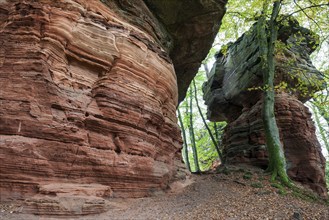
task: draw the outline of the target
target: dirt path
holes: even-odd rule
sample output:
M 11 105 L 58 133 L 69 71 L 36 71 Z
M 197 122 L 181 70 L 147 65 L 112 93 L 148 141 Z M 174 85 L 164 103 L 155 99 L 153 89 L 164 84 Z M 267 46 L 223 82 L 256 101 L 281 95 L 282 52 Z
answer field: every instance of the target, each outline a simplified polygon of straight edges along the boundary
M 247 219 L 313 219 L 325 220 L 329 219 L 329 206 L 322 204 L 303 200 L 294 196 L 289 191 L 287 195 L 280 195 L 277 188 L 272 187 L 269 183 L 266 176 L 260 171 L 253 172 L 251 177 L 247 170 L 232 172 L 228 175 L 222 174 L 214 174 L 197 176 L 193 176 L 194 183 L 188 186 L 181 192 L 166 194 L 151 198 L 133 199 L 113 199 L 111 202 L 115 208 L 105 213 L 93 216 L 80 217 L 79 219 L 85 220 L 104 219 L 139 219 L 143 220 L 148 219 L 232 219 L 240 220 Z M 57 219 L 59 218 L 41 217 L 11 213 L 7 213 L 0 215 L 0 219 Z M 67 219 L 78 219 L 76 218 L 64 218 Z

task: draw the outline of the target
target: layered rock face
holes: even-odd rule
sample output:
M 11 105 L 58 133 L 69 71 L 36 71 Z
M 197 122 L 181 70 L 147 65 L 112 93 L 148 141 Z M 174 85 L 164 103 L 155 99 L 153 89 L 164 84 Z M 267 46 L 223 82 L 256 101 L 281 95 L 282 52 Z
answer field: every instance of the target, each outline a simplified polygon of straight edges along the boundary
M 20 2 L 3 5 L 1 41 L 1 91 L 1 178 L 2 196 L 11 191 L 35 193 L 43 184 L 67 181 L 71 183 L 99 183 L 111 187 L 115 196 L 145 196 L 156 190 L 166 187 L 174 171 L 173 161 L 180 149 L 180 133 L 176 124 L 175 109 L 177 102 L 177 90 L 175 73 L 169 58 L 162 54 L 159 47 L 148 34 L 120 20 L 98 1 L 89 5 L 88 1 L 62 4 L 52 1 L 39 3 L 28 3 Z
M 180 20 L 177 13 L 185 7 L 176 7 L 176 16 L 170 21 L 156 17 L 161 8 L 161 1 L 131 1 L 105 1 L 69 0 L 11 1 L 1 0 L 0 5 L 0 91 L 0 178 L 1 200 L 8 198 L 19 198 L 36 194 L 92 196 L 97 197 L 95 213 L 101 209 L 96 206 L 103 203 L 102 197 L 138 197 L 150 195 L 167 188 L 177 172 L 180 162 L 181 139 L 175 113 L 178 97 L 177 78 L 172 60 L 179 61 L 190 55 L 183 51 L 171 56 L 171 51 L 180 50 L 176 45 L 182 45 L 186 41 L 207 42 L 208 48 L 204 48 L 202 44 L 191 49 L 202 51 L 192 58 L 193 62 L 201 62 L 203 52 L 208 50 L 224 13 L 224 3 L 202 3 L 194 0 L 192 5 L 201 5 L 202 10 L 195 12 Z M 203 30 L 194 31 L 195 36 L 177 39 L 178 25 L 186 26 L 185 30 L 192 31 L 209 21 L 209 25 Z M 79 209 L 80 214 L 92 213 L 89 199 L 85 199 L 85 209 Z M 202 13 L 203 18 L 197 21 L 189 21 L 193 14 L 197 17 Z M 197 33 L 206 30 L 207 36 L 198 36 Z M 154 11 L 149 9 L 150 5 L 160 8 Z M 169 21 L 171 29 L 167 31 L 168 25 L 163 21 Z M 65 213 L 59 204 L 58 211 Z M 192 68 L 188 74 L 196 74 Z M 220 8 L 215 15 L 211 12 Z
M 282 45 L 286 45 L 276 55 L 276 85 L 281 85 L 277 91 L 275 103 L 275 112 L 280 134 L 281 142 L 284 148 L 288 167 L 288 173 L 291 178 L 309 186 L 320 195 L 325 197 L 327 193 L 325 179 L 325 160 L 321 152 L 321 147 L 316 137 L 314 124 L 311 118 L 311 114 L 303 102 L 309 99 L 309 92 L 321 89 L 321 75 L 311 63 L 309 55 L 316 47 L 315 43 L 316 37 L 310 31 L 299 26 L 296 21 L 290 20 L 289 26 L 281 26 L 279 32 L 279 39 Z M 229 46 L 225 54 L 219 53 L 215 64 L 211 71 L 208 81 L 204 86 L 205 98 L 208 109 L 208 118 L 213 121 L 228 121 L 223 140 L 225 158 L 228 163 L 246 163 L 266 168 L 268 161 L 268 157 L 265 145 L 265 139 L 262 120 L 262 91 L 256 88 L 262 85 L 262 74 L 260 70 L 258 51 L 258 44 L 255 39 L 256 34 L 254 28 L 245 34 L 233 44 Z

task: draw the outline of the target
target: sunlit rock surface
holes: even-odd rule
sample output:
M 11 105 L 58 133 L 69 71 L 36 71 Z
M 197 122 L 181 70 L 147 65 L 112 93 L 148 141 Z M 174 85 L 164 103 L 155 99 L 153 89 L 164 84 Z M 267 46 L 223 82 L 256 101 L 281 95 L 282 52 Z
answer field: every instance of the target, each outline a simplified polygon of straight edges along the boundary
M 0 131 L 0 180 L 1 200 L 29 197 L 28 205 L 30 212 L 49 213 L 49 210 L 58 210 L 58 215 L 96 213 L 104 210 L 105 204 L 102 198 L 113 197 L 138 197 L 152 195 L 168 188 L 169 183 L 176 178 L 182 178 L 180 151 L 182 143 L 175 113 L 178 102 L 178 92 L 176 70 L 179 80 L 187 84 L 196 72 L 197 66 L 205 56 L 219 27 L 220 20 L 224 13 L 224 3 L 194 1 L 190 5 L 185 0 L 184 5 L 164 3 L 164 1 L 105 1 L 69 0 L 11 1 L 1 0 L 0 5 Z M 82 196 L 81 207 L 65 210 L 65 201 L 72 199 L 72 191 L 75 197 Z M 58 196 L 50 201 L 39 199 L 40 195 L 49 196 Z M 167 9 L 172 12 L 172 17 L 166 18 Z M 179 84 L 184 94 L 186 85 Z M 87 196 L 95 196 L 97 200 L 92 200 Z
M 309 186 L 320 195 L 325 197 L 327 193 L 325 179 L 325 160 L 321 152 L 321 147 L 316 137 L 314 124 L 311 118 L 311 114 L 303 102 L 309 99 L 311 91 L 317 91 L 321 89 L 321 74 L 311 63 L 309 55 L 316 47 L 316 36 L 306 29 L 299 26 L 296 21 L 290 20 L 287 26 L 281 26 L 279 30 L 279 39 L 282 45 L 288 45 L 286 49 L 277 49 L 276 60 L 276 85 L 281 85 L 277 90 L 275 105 L 275 110 L 281 141 L 284 147 L 288 168 L 288 173 L 291 178 Z M 213 121 L 221 121 L 226 120 L 228 124 L 223 138 L 224 155 L 228 163 L 247 163 L 265 168 L 268 162 L 261 114 L 262 110 L 262 92 L 258 87 L 262 85 L 262 74 L 260 68 L 259 48 L 254 27 L 234 43 L 228 46 L 227 51 L 221 51 L 217 56 L 217 60 L 212 69 L 208 81 L 204 85 L 204 96 L 208 110 L 208 118 Z

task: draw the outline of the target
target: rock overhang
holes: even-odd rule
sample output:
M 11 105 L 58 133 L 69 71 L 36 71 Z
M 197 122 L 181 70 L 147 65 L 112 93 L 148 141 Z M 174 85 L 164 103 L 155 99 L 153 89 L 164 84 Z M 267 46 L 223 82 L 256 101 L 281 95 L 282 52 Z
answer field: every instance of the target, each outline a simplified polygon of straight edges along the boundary
M 128 19 L 131 23 L 152 34 L 154 38 L 162 47 L 166 51 L 173 63 L 177 79 L 178 93 L 178 102 L 180 102 L 185 98 L 187 90 L 192 80 L 196 74 L 203 60 L 207 55 L 217 33 L 226 10 L 225 7 L 227 0 L 217 0 L 213 1 L 207 0 L 153 0 L 134 0 L 130 1 L 116 0 L 112 1 L 106 0 L 101 1 L 110 7 L 114 6 L 118 9 L 118 13 Z
M 196 1 L 183 0 L 179 6 L 175 5 L 174 1 L 168 1 L 173 3 L 168 9 L 168 7 L 160 9 L 159 19 L 164 25 L 173 39 L 173 45 L 170 51 L 170 56 L 173 61 L 177 78 L 179 98 L 179 102 L 183 100 L 186 94 L 186 92 L 191 81 L 197 72 L 203 60 L 207 55 L 221 24 L 221 20 L 225 13 L 225 5 L 227 1 L 206 1 L 194 0 Z M 175 17 L 177 19 L 172 19 L 172 17 L 165 16 L 169 10 L 180 15 Z M 146 0 L 150 5 L 151 1 L 153 5 L 156 3 L 161 4 L 162 0 L 154 1 Z

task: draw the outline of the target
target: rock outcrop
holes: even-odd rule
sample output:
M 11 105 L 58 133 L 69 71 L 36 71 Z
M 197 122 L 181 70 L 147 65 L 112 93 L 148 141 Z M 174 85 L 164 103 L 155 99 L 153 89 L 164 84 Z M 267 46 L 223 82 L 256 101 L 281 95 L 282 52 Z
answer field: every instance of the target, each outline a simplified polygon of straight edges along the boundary
M 173 64 L 177 78 L 178 90 L 178 98 L 180 103 L 185 98 L 186 92 L 191 82 L 199 68 L 203 60 L 207 55 L 220 26 L 222 18 L 225 12 L 225 6 L 228 0 L 203 1 L 205 0 L 129 0 L 101 0 L 107 5 L 117 14 L 124 18 L 131 24 L 138 27 L 151 35 L 162 47 L 169 55 Z
M 316 47 L 316 36 L 306 29 L 299 26 L 295 20 L 290 20 L 287 25 L 282 25 L 279 30 L 279 38 L 280 42 L 276 56 L 276 80 L 277 90 L 275 106 L 276 118 L 280 132 L 281 141 L 284 147 L 288 168 L 288 173 L 291 178 L 307 185 L 324 197 L 327 195 L 325 179 L 325 160 L 321 152 L 321 147 L 315 135 L 315 128 L 311 118 L 311 114 L 303 102 L 309 99 L 309 94 L 321 88 L 321 75 L 311 63 L 309 55 Z M 227 51 L 221 51 L 217 56 L 217 60 L 204 87 L 204 96 L 208 110 L 208 118 L 213 121 L 221 121 L 226 120 L 228 124 L 223 138 L 224 153 L 227 163 L 246 163 L 266 168 L 268 161 L 268 157 L 265 145 L 265 140 L 261 115 L 262 109 L 262 92 L 259 88 L 262 84 L 262 74 L 260 70 L 260 62 L 258 44 L 254 27 L 246 33 L 234 43 L 228 46 Z
M 73 196 L 93 196 L 99 198 L 91 204 L 90 199 L 82 200 L 81 206 L 88 209 L 78 208 L 77 214 L 87 214 L 92 212 L 87 207 L 97 206 L 97 210 L 102 211 L 103 197 L 138 197 L 151 195 L 166 189 L 175 176 L 179 176 L 177 172 L 180 162 L 181 139 L 175 113 L 178 102 L 177 77 L 182 99 L 186 89 L 186 85 L 196 72 L 197 66 L 205 56 L 217 31 L 224 12 L 225 1 L 183 1 L 179 4 L 175 1 L 121 0 L 108 1 L 66 0 L 14 1 L 0 0 L 0 7 L 0 159 L 0 180 L 1 200 L 30 196 L 29 207 L 37 207 L 45 213 L 44 206 L 38 204 L 40 195 L 55 196 L 64 195 L 64 201 L 69 200 L 73 189 Z M 52 210 L 67 214 L 71 210 L 63 210 L 60 206 Z M 56 199 L 46 204 L 60 204 Z

